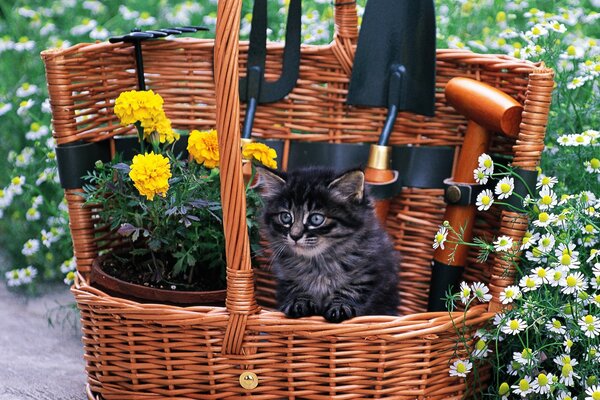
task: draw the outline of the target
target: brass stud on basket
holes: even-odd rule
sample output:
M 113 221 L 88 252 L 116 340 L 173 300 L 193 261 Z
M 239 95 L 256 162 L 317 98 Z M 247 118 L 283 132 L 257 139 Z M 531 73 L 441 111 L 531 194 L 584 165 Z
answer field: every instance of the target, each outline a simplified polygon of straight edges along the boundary
M 254 372 L 246 371 L 241 374 L 240 373 L 239 381 L 241 386 L 245 389 L 251 390 L 256 388 L 258 385 L 259 381 L 258 377 Z

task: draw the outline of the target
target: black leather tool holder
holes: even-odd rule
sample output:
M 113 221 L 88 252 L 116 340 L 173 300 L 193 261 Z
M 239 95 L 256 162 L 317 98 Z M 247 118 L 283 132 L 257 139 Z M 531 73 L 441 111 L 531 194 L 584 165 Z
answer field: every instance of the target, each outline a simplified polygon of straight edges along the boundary
M 395 196 L 400 193 L 402 187 L 429 188 L 444 188 L 443 180 L 451 174 L 454 154 L 454 149 L 450 147 L 431 147 L 395 146 L 392 150 L 392 158 L 391 169 L 395 172 L 396 178 L 388 183 L 368 186 L 369 192 L 374 199 L 387 199 Z M 311 166 L 322 166 L 331 167 L 340 171 L 364 167 L 369 155 L 369 145 L 345 143 L 299 142 L 291 142 L 287 167 L 289 171 L 300 167 Z
M 430 293 L 427 311 L 446 311 L 447 309 L 445 299 L 445 294 L 449 292 L 456 292 L 459 286 L 464 270 L 464 266 L 452 266 L 433 260 L 432 263 L 432 276 L 430 289 Z
M 96 161 L 108 162 L 111 158 L 109 141 L 106 140 L 98 142 L 86 142 L 80 141 L 56 146 L 56 153 L 60 182 L 63 189 L 74 189 L 83 187 L 84 182 L 83 177 L 94 170 Z

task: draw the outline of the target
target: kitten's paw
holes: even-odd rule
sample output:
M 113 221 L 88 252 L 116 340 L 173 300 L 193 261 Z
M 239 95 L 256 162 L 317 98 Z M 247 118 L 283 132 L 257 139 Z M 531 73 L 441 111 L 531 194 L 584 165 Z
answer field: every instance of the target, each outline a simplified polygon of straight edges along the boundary
M 356 311 L 354 307 L 348 304 L 341 302 L 336 301 L 331 304 L 326 310 L 324 314 L 325 319 L 330 322 L 338 323 L 356 316 Z
M 310 297 L 298 297 L 294 299 L 285 304 L 282 310 L 288 317 L 294 318 L 298 318 L 308 316 L 317 315 L 317 308 L 315 304 Z

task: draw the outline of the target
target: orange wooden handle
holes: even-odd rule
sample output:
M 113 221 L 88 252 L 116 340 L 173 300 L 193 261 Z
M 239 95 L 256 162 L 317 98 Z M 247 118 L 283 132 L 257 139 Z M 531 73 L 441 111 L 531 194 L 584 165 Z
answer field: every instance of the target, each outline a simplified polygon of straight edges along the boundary
M 468 120 L 476 122 L 490 131 L 503 133 L 508 136 L 516 138 L 518 134 L 523 106 L 513 98 L 507 94 L 491 86 L 476 80 L 462 77 L 455 77 L 448 82 L 445 91 L 447 102 L 453 106 L 459 113 L 465 116 Z
M 392 170 L 387 170 L 377 169 L 369 167 L 365 167 L 365 181 L 368 183 L 382 183 L 389 182 L 394 179 L 395 175 Z

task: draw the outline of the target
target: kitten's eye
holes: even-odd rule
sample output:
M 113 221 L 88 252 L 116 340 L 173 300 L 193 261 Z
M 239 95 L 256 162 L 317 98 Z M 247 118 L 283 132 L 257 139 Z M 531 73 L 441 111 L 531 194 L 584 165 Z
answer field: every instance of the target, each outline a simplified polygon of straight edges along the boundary
M 317 213 L 315 213 L 310 215 L 308 221 L 311 226 L 317 227 L 323 224 L 325 220 L 325 216 L 321 214 Z
M 282 224 L 286 225 L 291 224 L 293 219 L 291 214 L 288 212 L 281 212 L 279 215 L 279 219 Z

